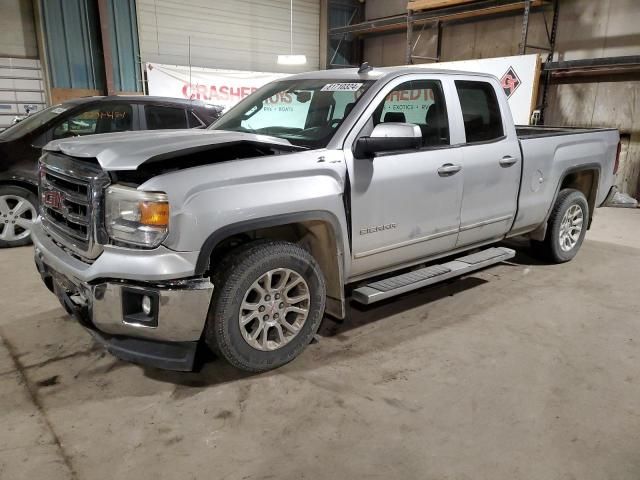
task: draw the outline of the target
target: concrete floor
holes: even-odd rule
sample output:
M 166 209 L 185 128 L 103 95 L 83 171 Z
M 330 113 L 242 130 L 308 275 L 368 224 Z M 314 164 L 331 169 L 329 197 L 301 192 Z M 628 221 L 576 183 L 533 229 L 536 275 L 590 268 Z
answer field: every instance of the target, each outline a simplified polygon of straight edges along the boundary
M 528 257 L 524 247 L 513 263 L 498 266 L 439 287 L 423 290 L 369 309 L 353 308 L 352 319 L 341 324 L 325 320 L 319 343 L 311 345 L 299 359 L 277 371 L 248 377 L 217 360 L 210 363 L 200 373 L 182 374 L 148 370 L 118 361 L 95 346 L 80 326 L 66 317 L 53 296 L 42 286 L 31 261 L 31 248 L 0 251 L 0 479 L 7 479 L 280 479 L 355 478 L 442 479 L 595 479 L 638 480 L 640 473 L 640 210 L 601 209 L 578 257 L 567 265 L 541 265 Z

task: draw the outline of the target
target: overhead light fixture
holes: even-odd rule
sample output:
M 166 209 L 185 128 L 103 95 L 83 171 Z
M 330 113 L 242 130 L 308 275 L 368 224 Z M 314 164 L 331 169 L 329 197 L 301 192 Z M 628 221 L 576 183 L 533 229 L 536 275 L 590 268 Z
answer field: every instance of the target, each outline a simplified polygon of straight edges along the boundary
M 295 55 L 291 54 L 289 55 L 278 55 L 277 63 L 283 65 L 302 65 L 306 64 L 307 60 L 305 55 Z
M 307 63 L 306 55 L 293 54 L 293 0 L 290 0 L 290 53 L 287 55 L 278 55 L 277 63 L 281 65 L 303 65 Z

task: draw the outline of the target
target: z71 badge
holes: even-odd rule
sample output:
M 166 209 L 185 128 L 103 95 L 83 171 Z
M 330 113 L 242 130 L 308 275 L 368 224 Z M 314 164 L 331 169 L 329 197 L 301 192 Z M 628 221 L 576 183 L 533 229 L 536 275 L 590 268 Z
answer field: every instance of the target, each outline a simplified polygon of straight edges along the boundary
M 360 229 L 360 235 L 364 235 L 383 231 L 387 230 L 394 229 L 397 227 L 397 223 L 391 223 L 387 224 L 376 226 L 369 227 Z

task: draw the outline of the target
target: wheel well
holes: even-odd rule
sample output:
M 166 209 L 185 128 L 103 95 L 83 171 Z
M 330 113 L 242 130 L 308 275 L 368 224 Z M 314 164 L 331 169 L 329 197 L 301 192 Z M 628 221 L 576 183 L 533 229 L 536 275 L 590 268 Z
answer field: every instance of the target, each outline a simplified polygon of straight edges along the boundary
M 599 175 L 599 171 L 596 169 L 587 169 L 569 173 L 563 180 L 560 189 L 571 188 L 581 191 L 585 196 L 587 200 L 589 208 L 589 223 L 588 228 L 590 227 L 596 203 Z
M 38 190 L 37 186 L 27 181 L 21 180 L 9 179 L 11 180 L 0 180 L 0 186 L 5 185 L 16 186 L 24 188 L 32 192 L 37 196 Z
M 327 313 L 337 318 L 344 318 L 344 291 L 343 286 L 342 249 L 338 243 L 338 239 L 331 224 L 321 220 L 307 220 L 269 227 L 253 229 L 232 235 L 222 240 L 214 247 L 210 259 L 210 264 L 215 265 L 216 261 L 237 246 L 258 239 L 282 240 L 298 244 L 307 250 L 317 261 L 325 278 L 327 289 Z

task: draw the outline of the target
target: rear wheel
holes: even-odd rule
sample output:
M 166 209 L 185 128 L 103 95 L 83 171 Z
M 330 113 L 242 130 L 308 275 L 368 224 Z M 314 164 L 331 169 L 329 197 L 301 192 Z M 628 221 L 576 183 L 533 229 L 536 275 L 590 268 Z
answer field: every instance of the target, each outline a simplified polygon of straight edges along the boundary
M 207 344 L 217 353 L 239 369 L 255 372 L 276 368 L 294 359 L 310 343 L 320 324 L 324 313 L 326 289 L 322 273 L 316 261 L 306 250 L 295 244 L 279 241 L 258 241 L 239 247 L 230 253 L 220 264 L 213 275 L 214 295 L 208 318 L 205 336 Z
M 29 190 L 22 187 L 10 185 L 0 185 L 0 248 L 15 247 L 31 244 L 30 236 L 32 223 L 37 218 L 37 198 L 35 194 Z
M 561 263 L 569 261 L 576 255 L 582 244 L 586 233 L 589 216 L 589 209 L 587 201 L 583 193 L 575 189 L 563 189 L 559 194 L 549 219 L 547 231 L 545 238 L 542 242 L 531 241 L 533 251 L 537 256 L 555 263 Z

